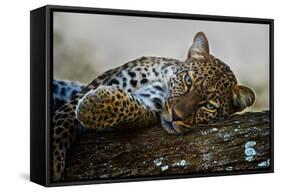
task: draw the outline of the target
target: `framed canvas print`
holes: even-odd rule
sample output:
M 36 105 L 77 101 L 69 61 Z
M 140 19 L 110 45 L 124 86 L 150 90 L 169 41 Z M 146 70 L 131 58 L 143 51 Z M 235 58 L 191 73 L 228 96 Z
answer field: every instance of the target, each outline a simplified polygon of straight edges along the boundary
M 273 172 L 273 19 L 268 19 L 199 15 L 74 7 L 48 5 L 31 11 L 31 108 L 30 175 L 31 181 L 47 186 L 166 179 L 245 174 Z

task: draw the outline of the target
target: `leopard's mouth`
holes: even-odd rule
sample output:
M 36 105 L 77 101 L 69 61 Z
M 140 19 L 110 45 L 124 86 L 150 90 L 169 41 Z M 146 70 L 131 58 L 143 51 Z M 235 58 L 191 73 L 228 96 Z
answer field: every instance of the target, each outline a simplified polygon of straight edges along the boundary
M 192 126 L 185 122 L 181 121 L 174 121 L 170 120 L 172 121 L 167 120 L 164 116 L 161 116 L 161 124 L 164 129 L 169 133 L 174 134 L 179 134 L 185 132 L 190 131 Z
M 173 120 L 172 115 L 172 111 L 170 107 L 168 107 L 169 105 L 169 103 L 166 103 L 165 106 L 164 110 L 160 116 L 161 122 L 162 127 L 169 133 L 174 134 L 179 134 L 185 132 L 190 131 L 192 126 L 189 122 L 181 120 Z

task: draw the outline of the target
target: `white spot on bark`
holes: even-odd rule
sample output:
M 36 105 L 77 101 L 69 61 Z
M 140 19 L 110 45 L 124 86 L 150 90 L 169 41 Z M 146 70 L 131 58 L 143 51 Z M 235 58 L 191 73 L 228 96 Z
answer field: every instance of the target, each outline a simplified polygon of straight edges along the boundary
M 256 155 L 256 152 L 254 148 L 256 146 L 256 142 L 254 141 L 248 141 L 245 145 L 245 150 L 244 152 L 245 156 L 245 160 L 250 162 L 254 160 Z
M 156 159 L 152 162 L 157 166 L 161 166 L 162 164 L 162 160 L 165 158 L 161 157 L 158 159 Z
M 199 132 L 203 135 L 207 135 L 207 133 L 208 132 L 204 131 Z
M 249 141 L 245 144 L 245 148 L 248 148 L 255 147 L 256 143 L 255 141 Z
M 161 169 L 162 172 L 167 170 L 169 167 L 168 165 L 164 165 L 166 166 L 162 166 Z
M 248 156 L 244 158 L 246 159 L 245 160 L 249 162 L 253 161 L 254 160 L 254 156 Z
M 213 128 L 212 131 L 214 131 L 214 132 L 218 130 L 218 128 Z
M 258 165 L 258 167 L 262 168 L 267 167 L 271 166 L 270 165 L 270 161 L 268 158 L 268 160 L 260 162 Z
M 230 166 L 226 168 L 226 171 L 232 171 L 234 169 L 232 168 L 234 167 Z
M 246 148 L 245 151 L 245 155 L 248 156 L 252 156 L 256 155 L 256 152 L 254 148 Z
M 226 141 L 227 141 L 231 140 L 231 138 L 230 134 L 224 134 L 223 136 L 223 140 Z
M 207 154 L 203 154 L 203 160 L 206 161 L 211 161 L 212 157 L 212 154 L 208 153 Z
M 101 175 L 100 178 L 108 178 L 109 176 L 105 174 L 103 175 Z
M 176 167 L 184 167 L 188 165 L 188 162 L 186 160 L 182 160 L 178 162 L 172 164 L 171 166 Z

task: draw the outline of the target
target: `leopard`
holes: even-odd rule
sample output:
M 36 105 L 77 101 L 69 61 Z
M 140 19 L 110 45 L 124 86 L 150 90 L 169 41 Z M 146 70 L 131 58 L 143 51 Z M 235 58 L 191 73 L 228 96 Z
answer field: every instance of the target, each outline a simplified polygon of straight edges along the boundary
M 197 125 L 206 125 L 210 123 L 222 121 L 254 104 L 256 96 L 254 90 L 246 86 L 239 84 L 233 72 L 228 65 L 211 54 L 209 50 L 209 43 L 207 37 L 204 32 L 197 32 L 194 37 L 190 47 L 187 52 L 186 58 L 182 61 L 177 59 L 151 56 L 144 56 L 107 71 L 98 76 L 73 97 L 55 111 L 53 117 L 52 166 L 52 176 L 54 181 L 59 181 L 62 177 L 65 167 L 66 153 L 79 135 L 80 130 L 108 131 L 125 130 L 139 130 L 145 127 L 161 126 L 167 133 L 178 135 L 191 132 L 195 129 Z

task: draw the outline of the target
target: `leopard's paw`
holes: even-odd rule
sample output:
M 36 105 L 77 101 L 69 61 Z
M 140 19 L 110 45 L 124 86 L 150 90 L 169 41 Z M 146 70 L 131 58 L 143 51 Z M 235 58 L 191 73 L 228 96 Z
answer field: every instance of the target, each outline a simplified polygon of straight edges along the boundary
M 127 103 L 129 103 L 129 99 L 126 92 L 116 87 L 110 86 L 101 86 L 96 89 L 88 91 L 79 101 L 76 108 L 76 117 L 84 127 L 88 128 L 101 129 L 112 127 L 119 120 L 123 113 Z

